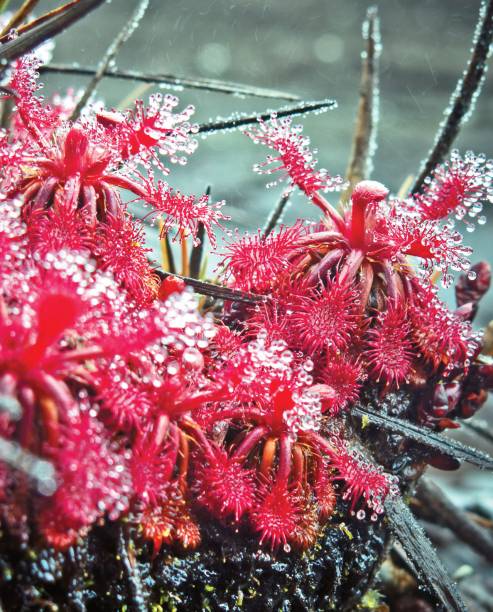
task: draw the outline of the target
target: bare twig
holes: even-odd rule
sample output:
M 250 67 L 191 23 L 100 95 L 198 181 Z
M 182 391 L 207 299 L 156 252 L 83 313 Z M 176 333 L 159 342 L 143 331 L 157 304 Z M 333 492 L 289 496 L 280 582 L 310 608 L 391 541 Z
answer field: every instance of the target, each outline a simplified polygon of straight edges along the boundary
M 5 64 L 32 50 L 48 39 L 57 35 L 78 21 L 90 12 L 105 2 L 105 0 L 77 0 L 55 10 L 47 19 L 28 30 L 21 33 L 14 39 L 3 43 L 0 47 L 0 63 Z
M 10 124 L 11 114 L 14 107 L 15 106 L 14 101 L 14 95 L 12 98 L 0 100 L 0 128 L 7 129 Z
M 1 37 L 7 34 L 13 29 L 18 27 L 31 12 L 39 2 L 39 0 L 25 0 L 18 10 L 13 14 L 11 18 L 5 26 L 0 33 L 0 37 Z
M 429 153 L 427 159 L 423 162 L 420 173 L 413 186 L 412 193 L 421 191 L 425 178 L 431 174 L 436 166 L 442 162 L 448 153 L 463 124 L 469 118 L 484 80 L 487 68 L 487 61 L 490 53 L 493 36 L 493 0 L 482 1 L 477 26 L 474 34 L 472 54 L 463 77 L 459 79 L 445 112 L 445 120 L 441 123 L 432 148 Z
M 238 129 L 262 121 L 267 121 L 274 115 L 279 118 L 297 115 L 302 115 L 313 112 L 322 112 L 333 109 L 337 107 L 336 101 L 329 99 L 319 101 L 315 101 L 303 102 L 294 106 L 288 106 L 275 110 L 268 110 L 262 113 L 257 113 L 250 115 L 243 115 L 237 114 L 226 119 L 199 125 L 198 133 L 207 134 Z
M 266 296 L 243 292 L 200 280 L 176 274 L 156 270 L 156 274 L 162 279 L 173 276 L 183 280 L 185 284 L 193 288 L 196 293 L 213 297 L 218 299 L 254 304 L 268 300 Z
M 167 234 L 161 239 L 164 243 L 164 247 L 168 262 L 168 270 L 171 274 L 175 274 L 176 270 L 176 265 L 174 260 L 174 256 L 168 234 Z
M 379 57 L 381 52 L 380 32 L 377 7 L 368 8 L 366 19 L 363 25 L 363 37 L 366 42 L 366 48 L 362 56 L 362 70 L 360 88 L 360 97 L 350 159 L 347 171 L 347 179 L 350 184 L 348 189 L 349 193 L 356 183 L 370 177 L 372 168 L 372 158 L 376 148 L 376 134 L 378 122 L 378 105 L 379 101 L 378 74 Z
M 289 202 L 290 197 L 290 193 L 286 191 L 281 197 L 274 209 L 271 212 L 268 218 L 265 226 L 262 233 L 265 238 L 273 231 L 276 226 L 281 220 L 285 210 Z
M 193 246 L 191 251 L 189 265 L 190 277 L 198 279 L 199 277 L 200 271 L 203 259 L 204 251 L 205 227 L 203 223 L 199 223 L 197 234 L 197 236 L 199 243 Z
M 366 407 L 357 406 L 352 409 L 352 413 L 361 417 L 367 417 L 369 422 L 402 435 L 433 451 L 438 451 L 444 455 L 468 462 L 481 468 L 493 470 L 493 458 L 487 454 L 481 451 L 463 444 L 454 439 L 448 438 L 430 429 L 418 426 L 410 422 L 388 415 L 379 414 Z
M 137 564 L 133 563 L 129 553 L 130 539 L 128 535 L 128 530 L 126 524 L 121 524 L 119 528 L 118 541 L 118 554 L 120 558 L 127 581 L 130 600 L 131 602 L 131 610 L 134 612 L 144 612 L 149 609 L 147 604 L 139 569 Z
M 422 477 L 418 484 L 415 496 L 418 503 L 414 502 L 412 511 L 421 518 L 447 527 L 453 531 L 455 535 L 489 561 L 493 563 L 493 538 L 489 532 L 475 523 L 466 512 L 456 506 L 435 483 L 426 477 Z
M 193 246 L 190 256 L 189 265 L 190 277 L 197 279 L 199 278 L 201 266 L 203 258 L 204 252 L 205 228 L 204 223 L 199 223 L 197 235 L 199 242 L 198 244 Z M 211 193 L 211 188 L 209 185 L 206 189 L 205 193 L 209 198 Z
M 108 48 L 93 77 L 86 87 L 71 116 L 72 121 L 77 119 L 96 89 L 109 65 L 113 62 L 119 51 L 135 31 L 144 16 L 149 4 L 149 0 L 140 0 L 136 8 L 124 27 L 114 39 Z
M 388 495 L 385 504 L 386 517 L 396 538 L 404 550 L 415 575 L 424 581 L 429 590 L 437 597 L 446 610 L 451 610 L 461 612 L 466 612 L 466 608 L 455 584 L 448 575 L 431 544 L 420 525 L 416 521 L 411 512 L 401 498 Z
M 0 85 L 0 94 L 6 94 L 5 98 L 0 98 L 0 128 L 7 129 L 10 124 L 11 113 L 15 105 L 14 101 L 17 97 L 17 93 L 9 87 L 4 85 Z
M 185 77 L 168 74 L 154 74 L 131 70 L 123 70 L 111 68 L 107 68 L 102 75 L 106 78 L 139 81 L 152 84 L 168 85 L 172 87 L 189 88 L 242 96 L 265 98 L 272 98 L 290 101 L 296 101 L 301 98 L 293 94 L 281 91 L 214 79 Z M 98 68 L 83 67 L 52 63 L 40 68 L 40 72 L 68 74 L 83 76 L 93 76 Z
M 79 0 L 71 0 L 71 1 L 61 6 L 51 10 L 43 14 L 26 24 L 20 25 L 17 29 L 17 35 L 28 32 L 39 25 L 48 21 L 54 17 L 72 9 L 73 5 L 74 6 L 78 4 Z M 8 38 L 9 33 L 3 34 L 0 38 L 0 43 L 4 43 Z

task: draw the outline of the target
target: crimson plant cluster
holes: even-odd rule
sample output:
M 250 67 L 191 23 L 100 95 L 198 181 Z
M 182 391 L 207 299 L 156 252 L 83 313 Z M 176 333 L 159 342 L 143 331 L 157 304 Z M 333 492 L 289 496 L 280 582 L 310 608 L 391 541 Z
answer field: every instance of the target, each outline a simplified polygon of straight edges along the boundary
M 363 521 L 379 521 L 387 498 L 399 494 L 399 478 L 383 470 L 353 438 L 348 416 L 370 388 L 381 397 L 401 389 L 421 398 L 411 416 L 415 423 L 437 430 L 458 426 L 457 419 L 471 416 L 483 403 L 493 378 L 490 367 L 476 362 L 483 342 L 471 325 L 477 302 L 489 284 L 488 265 L 469 266 L 470 251 L 455 224 L 482 221 L 482 204 L 492 199 L 493 164 L 478 155 L 453 153 L 449 161 L 436 168 L 421 194 L 395 197 L 378 181 L 362 181 L 348 193 L 343 179 L 318 168 L 307 137 L 287 118 L 260 122 L 246 134 L 272 151 L 255 169 L 287 181 L 287 190 L 298 188 L 322 212 L 318 223 L 299 220 L 293 225 L 230 239 L 220 254 L 220 282 L 253 297 L 250 303 L 203 306 L 180 278 L 159 276 L 144 243 L 143 224 L 129 213 L 125 197 L 147 205 L 150 215 L 162 219 L 162 237 L 197 243 L 202 226 L 215 248 L 214 232 L 223 222 L 222 204 L 176 191 L 168 183 L 169 163 L 184 163 L 197 146 L 191 106 L 179 111 L 176 97 L 157 94 L 126 112 L 93 109 L 74 122 L 69 118 L 77 100 L 71 96 L 47 102 L 39 94 L 37 58 L 28 55 L 15 62 L 7 84 L 15 108 L 9 127 L 0 133 L 0 394 L 19 405 L 19 412 L 0 411 L 0 435 L 27 456 L 44 460 L 54 468 L 52 484 L 6 462 L 0 464 L 0 509 L 6 528 L 23 539 L 33 538 L 63 551 L 101 521 L 127 518 L 156 552 L 165 544 L 192 550 L 200 544 L 200 517 L 211 516 L 234 528 L 248 528 L 267 549 L 306 549 L 315 544 L 322 529 L 344 513 Z M 451 285 L 454 271 L 464 272 L 458 287 L 458 309 L 450 310 L 438 296 L 438 282 Z

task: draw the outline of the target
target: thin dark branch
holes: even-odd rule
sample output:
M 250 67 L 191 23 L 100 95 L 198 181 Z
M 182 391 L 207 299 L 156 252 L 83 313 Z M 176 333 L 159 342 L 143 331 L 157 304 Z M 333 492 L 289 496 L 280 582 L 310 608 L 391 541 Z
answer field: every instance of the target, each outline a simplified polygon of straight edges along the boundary
M 482 85 L 486 74 L 487 64 L 493 38 L 493 0 L 482 1 L 477 27 L 474 34 L 472 54 L 463 77 L 459 79 L 445 112 L 446 117 L 440 126 L 434 144 L 421 168 L 412 190 L 412 194 L 421 191 L 425 180 L 433 171 L 436 166 L 442 162 L 447 155 L 464 122 L 469 118 Z
M 199 223 L 197 235 L 199 242 L 198 244 L 193 246 L 190 254 L 189 265 L 190 277 L 197 279 L 199 278 L 204 253 L 205 227 L 203 223 Z M 209 198 L 211 193 L 211 188 L 209 185 L 206 189 L 205 193 Z
M 378 106 L 379 100 L 378 77 L 379 59 L 381 51 L 380 31 L 377 7 L 368 8 L 366 19 L 363 25 L 363 37 L 366 42 L 366 48 L 363 54 L 362 69 L 360 88 L 360 97 L 350 159 L 347 172 L 347 179 L 350 184 L 349 190 L 358 182 L 370 177 L 372 168 L 372 158 L 376 148 L 376 134 L 378 123 Z
M 74 5 L 75 7 L 80 0 L 71 0 L 65 4 L 60 6 L 45 13 L 34 19 L 26 24 L 20 25 L 17 29 L 17 35 L 25 33 L 46 22 L 50 20 L 54 17 L 61 14 L 71 10 Z M 9 35 L 8 33 L 0 36 L 0 43 L 5 43 L 8 39 Z
M 174 260 L 174 256 L 168 234 L 165 234 L 164 238 L 161 239 L 164 240 L 164 246 L 168 262 L 168 268 L 167 272 L 169 272 L 175 276 L 176 270 L 176 265 Z
M 0 94 L 5 94 L 10 98 L 15 98 L 19 95 L 14 90 L 9 87 L 5 85 L 0 85 Z
M 493 445 L 493 435 L 490 426 L 484 421 L 476 421 L 463 421 L 462 425 L 465 429 L 470 431 L 480 436 Z
M 412 440 L 429 449 L 454 458 L 465 461 L 484 469 L 493 470 L 493 458 L 487 454 L 474 448 L 465 445 L 453 439 L 445 437 L 441 434 L 428 429 L 389 415 L 381 415 L 367 408 L 357 406 L 352 409 L 352 413 L 358 416 L 368 418 L 370 422 L 386 429 L 400 434 L 411 440 Z
M 242 115 L 238 114 L 225 119 L 199 125 L 198 133 L 207 134 L 237 129 L 263 121 L 267 121 L 274 115 L 279 118 L 297 115 L 302 115 L 313 112 L 321 112 L 337 108 L 337 103 L 333 100 L 327 99 L 320 101 L 315 101 L 303 102 L 298 105 L 292 106 L 288 106 L 275 110 L 268 110 L 262 113 L 257 113 L 250 115 Z
M 105 0 L 78 0 L 78 3 L 71 2 L 66 5 L 66 10 L 57 9 L 56 14 L 45 21 L 37 25 L 28 31 L 19 34 L 17 38 L 4 43 L 0 47 L 0 63 L 3 65 L 11 61 L 32 50 L 48 39 L 57 35 L 81 19 L 90 12 L 105 2 Z
M 430 591 L 436 596 L 447 611 L 451 610 L 461 612 L 466 612 L 466 608 L 455 584 L 448 575 L 429 540 L 409 509 L 400 497 L 397 498 L 389 495 L 385 503 L 386 517 L 395 536 L 406 553 L 407 559 L 418 579 L 423 580 Z
M 265 226 L 263 230 L 263 236 L 266 237 L 270 234 L 281 220 L 289 202 L 290 196 L 290 192 L 285 192 L 281 197 L 274 209 L 272 211 L 268 218 Z
M 213 297 L 218 299 L 255 304 L 267 300 L 266 296 L 254 294 L 231 289 L 196 279 L 166 272 L 159 270 L 154 271 L 163 279 L 169 276 L 175 276 L 183 280 L 185 284 L 193 288 L 196 293 Z
M 147 604 L 139 569 L 137 564 L 131 562 L 128 548 L 130 543 L 126 525 L 121 524 L 119 528 L 118 541 L 118 554 L 121 560 L 124 572 L 127 582 L 131 605 L 130 609 L 134 612 L 144 612 L 149 609 Z
M 12 96 L 12 98 L 0 100 L 0 128 L 7 129 L 10 124 L 11 114 L 15 105 L 14 104 L 14 100 L 15 96 L 14 92 L 8 94 Z M 0 91 L 8 88 L 0 87 Z
M 421 518 L 434 523 L 446 526 L 453 531 L 455 535 L 489 561 L 493 563 L 493 538 L 489 532 L 475 523 L 466 512 L 456 506 L 435 483 L 426 477 L 422 477 L 418 484 L 415 495 L 417 502 L 413 502 L 413 512 Z
M 139 0 L 138 4 L 126 24 L 114 39 L 108 48 L 94 75 L 86 87 L 71 116 L 72 121 L 77 119 L 95 91 L 109 65 L 113 62 L 121 48 L 128 40 L 135 31 L 144 16 L 149 4 L 149 0 Z
M 213 79 L 184 77 L 168 74 L 153 74 L 132 70 L 124 70 L 107 68 L 102 75 L 106 78 L 139 81 L 153 84 L 168 85 L 172 87 L 189 88 L 242 96 L 265 98 L 272 98 L 290 101 L 298 101 L 300 97 L 286 92 Z M 40 68 L 40 72 L 68 74 L 83 76 L 93 76 L 98 69 L 52 63 Z
M 198 280 L 203 259 L 204 251 L 205 231 L 205 227 L 203 223 L 199 223 L 197 233 L 197 237 L 200 242 L 192 247 L 189 263 L 190 276 Z
M 13 14 L 11 18 L 0 32 L 0 38 L 7 34 L 13 29 L 19 27 L 26 18 L 36 6 L 39 2 L 39 0 L 25 0 L 19 9 Z

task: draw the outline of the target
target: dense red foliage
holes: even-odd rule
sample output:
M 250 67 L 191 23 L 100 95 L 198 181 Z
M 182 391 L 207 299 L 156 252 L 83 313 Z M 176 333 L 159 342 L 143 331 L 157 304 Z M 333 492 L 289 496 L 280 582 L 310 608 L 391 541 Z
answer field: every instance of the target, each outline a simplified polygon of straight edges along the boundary
M 84 535 L 96 521 L 126 516 L 152 544 L 155 555 L 164 544 L 192 548 L 200 544 L 199 514 L 207 513 L 228 524 L 247 526 L 268 548 L 305 549 L 315 544 L 322 525 L 333 520 L 334 510 L 374 521 L 383 513 L 385 497 L 396 493 L 397 479 L 375 464 L 371 456 L 356 448 L 348 413 L 372 391 L 382 396 L 399 388 L 412 392 L 427 380 L 433 393 L 416 407 L 413 419 L 434 428 L 452 427 L 457 416 L 469 416 L 483 401 L 492 376 L 474 360 L 481 346 L 470 320 L 490 278 L 484 266 L 473 269 L 458 285 L 459 310 L 452 312 L 438 298 L 431 271 L 438 267 L 449 283 L 449 268 L 467 270 L 469 251 L 445 216 L 478 212 L 480 202 L 490 195 L 490 179 L 484 160 L 468 154 L 438 168 L 422 195 L 394 200 L 382 184 L 367 180 L 355 186 L 349 203 L 337 211 L 320 193 L 342 188 L 343 180 L 316 169 L 308 139 L 286 119 L 262 123 L 248 135 L 277 152 L 257 168 L 268 173 L 280 170 L 292 189 L 297 185 L 324 213 L 318 225 L 299 222 L 264 236 L 261 232 L 230 242 L 222 255 L 223 280 L 231 287 L 265 296 L 260 306 L 225 307 L 217 317 L 203 313 L 182 279 L 170 276 L 161 282 L 149 262 L 142 224 L 131 216 L 123 200 L 124 189 L 163 220 L 163 234 L 174 228 L 180 241 L 191 235 L 196 245 L 201 225 L 214 245 L 214 229 L 222 222 L 221 204 L 182 194 L 154 176 L 155 168 L 168 175 L 167 161 L 183 163 L 196 146 L 191 107 L 176 113 L 177 98 L 157 95 L 127 112 L 101 111 L 71 122 L 65 105 L 48 105 L 37 95 L 36 60 L 29 56 L 18 61 L 9 80 L 17 105 L 10 130 L 0 132 L 0 395 L 19 406 L 20 417 L 1 411 L 1 436 L 54 465 L 56 492 L 45 496 L 12 465 L 0 464 L 0 511 L 7 526 L 23 513 L 33 513 L 31 522 L 48 543 L 62 550 Z

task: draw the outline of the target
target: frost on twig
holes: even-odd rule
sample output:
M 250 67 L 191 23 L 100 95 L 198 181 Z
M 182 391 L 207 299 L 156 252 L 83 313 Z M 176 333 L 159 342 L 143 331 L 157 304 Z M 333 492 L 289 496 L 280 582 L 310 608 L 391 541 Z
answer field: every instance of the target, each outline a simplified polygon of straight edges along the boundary
M 490 55 L 493 36 L 493 0 L 483 1 L 480 9 L 479 18 L 474 35 L 472 53 L 465 71 L 463 75 L 459 80 L 444 113 L 445 118 L 441 123 L 435 138 L 434 144 L 426 159 L 422 164 L 419 175 L 412 189 L 413 194 L 421 191 L 426 179 L 432 172 L 436 166 L 442 162 L 448 153 L 463 124 L 469 119 L 485 78 L 487 69 L 487 61 Z
M 267 298 L 264 296 L 232 289 L 226 287 L 203 281 L 197 279 L 176 274 L 171 274 L 167 272 L 155 271 L 163 279 L 169 276 L 174 276 L 184 281 L 185 284 L 193 288 L 194 291 L 202 295 L 210 296 L 215 298 L 237 302 L 251 303 L 254 304 L 260 302 L 267 301 Z
M 199 279 L 204 258 L 205 234 L 205 227 L 203 223 L 199 223 L 197 234 L 197 243 L 193 245 L 190 255 L 189 262 L 189 269 L 191 278 Z M 210 198 L 211 188 L 209 185 L 204 193 Z
M 137 612 L 145 612 L 148 608 L 148 603 L 145 595 L 138 564 L 133 561 L 128 549 L 133 545 L 128 533 L 128 526 L 120 524 L 118 536 L 118 554 L 120 558 L 124 575 L 126 578 L 127 586 L 132 602 L 132 608 Z
M 379 115 L 379 96 L 378 80 L 379 59 L 381 50 L 380 31 L 377 7 L 370 7 L 367 12 L 367 17 L 363 24 L 363 37 L 366 42 L 366 48 L 362 54 L 362 70 L 360 88 L 360 96 L 351 154 L 346 177 L 350 184 L 348 190 L 350 191 L 355 184 L 362 180 L 370 177 L 372 169 L 372 160 L 376 147 L 376 137 Z
M 149 73 L 133 70 L 123 70 L 115 68 L 106 68 L 102 74 L 106 78 L 139 81 L 151 84 L 157 84 L 181 89 L 189 88 L 234 95 L 235 96 L 283 99 L 289 101 L 300 100 L 299 96 L 286 92 L 216 79 L 202 78 L 197 77 L 191 78 L 169 74 Z M 74 66 L 56 63 L 51 63 L 40 68 L 40 73 L 54 73 L 83 76 L 92 76 L 97 72 L 97 68 Z
M 228 131 L 237 129 L 263 121 L 267 121 L 271 119 L 274 114 L 278 118 L 299 115 L 304 115 L 310 113 L 319 113 L 337 108 L 337 104 L 335 100 L 329 99 L 318 101 L 314 101 L 302 102 L 296 105 L 283 107 L 277 110 L 268 110 L 262 113 L 256 113 L 249 115 L 240 113 L 236 113 L 228 118 L 222 119 L 199 125 L 198 133 L 205 134 Z
M 105 72 L 114 60 L 122 46 L 125 44 L 138 27 L 149 5 L 149 0 L 140 0 L 127 23 L 114 39 L 108 48 L 93 77 L 85 89 L 81 97 L 73 111 L 71 118 L 73 120 L 77 119 L 91 97 L 100 81 L 103 77 Z
M 373 423 L 388 430 L 401 434 L 425 447 L 456 459 L 465 461 L 480 468 L 493 470 L 493 458 L 487 454 L 474 448 L 465 445 L 456 440 L 443 436 L 443 435 L 425 427 L 420 427 L 408 421 L 388 415 L 380 415 L 367 408 L 357 406 L 352 409 L 353 414 L 368 418 L 370 423 Z
M 17 37 L 0 45 L 0 63 L 4 65 L 29 52 L 47 40 L 57 35 L 78 21 L 90 12 L 102 4 L 105 0 L 74 0 L 61 7 L 50 12 L 37 19 L 30 28 L 20 32 Z
M 23 23 L 23 22 L 29 15 L 39 2 L 39 0 L 25 0 L 22 4 L 17 11 L 15 11 L 11 17 L 2 29 L 0 33 L 0 38 L 7 34 L 13 29 L 16 28 Z
M 389 496 L 385 503 L 386 517 L 396 538 L 401 545 L 413 570 L 427 586 L 430 591 L 437 597 L 446 610 L 465 612 L 466 608 L 455 584 L 449 577 L 426 535 L 402 499 Z
M 283 193 L 281 197 L 275 207 L 271 212 L 268 218 L 265 226 L 263 230 L 263 235 L 268 236 L 273 230 L 276 226 L 281 220 L 286 209 L 289 203 L 290 195 L 290 191 Z

